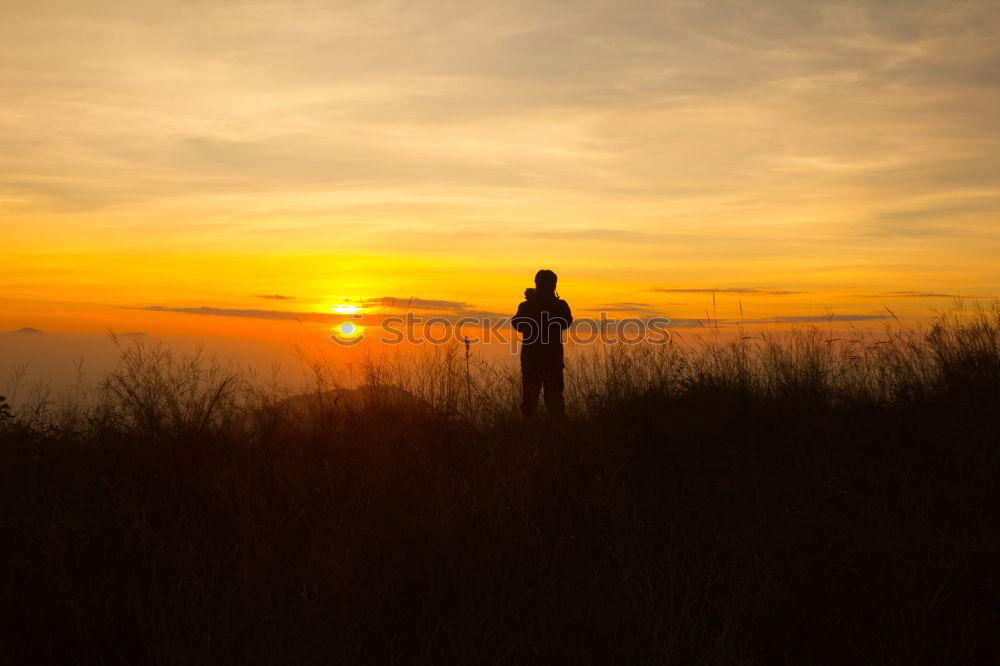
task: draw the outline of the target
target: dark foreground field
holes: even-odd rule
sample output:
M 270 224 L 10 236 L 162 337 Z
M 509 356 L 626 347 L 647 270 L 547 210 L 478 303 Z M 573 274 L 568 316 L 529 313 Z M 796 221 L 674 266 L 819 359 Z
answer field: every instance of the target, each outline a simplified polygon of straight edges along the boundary
M 897 332 L 880 342 L 830 340 L 820 332 L 686 348 L 610 347 L 570 364 L 575 412 L 567 422 L 522 422 L 513 415 L 511 375 L 473 363 L 466 379 L 464 358 L 449 352 L 404 374 L 373 362 L 366 370 L 367 390 L 339 391 L 320 382 L 314 396 L 290 400 L 216 367 L 149 348 L 130 347 L 93 404 L 44 405 L 0 415 L 1 662 L 65 664 L 384 663 L 956 664 L 997 662 L 1000 619 L 1000 322 L 995 311 L 942 319 L 924 333 Z

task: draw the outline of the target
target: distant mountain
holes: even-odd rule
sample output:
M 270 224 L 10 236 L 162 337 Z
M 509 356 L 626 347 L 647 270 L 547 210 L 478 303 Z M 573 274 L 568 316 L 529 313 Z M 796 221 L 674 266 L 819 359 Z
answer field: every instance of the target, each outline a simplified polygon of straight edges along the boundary
M 45 333 L 41 330 L 29 327 L 25 327 L 14 331 L 9 332 L 13 334 L 30 335 L 44 335 Z

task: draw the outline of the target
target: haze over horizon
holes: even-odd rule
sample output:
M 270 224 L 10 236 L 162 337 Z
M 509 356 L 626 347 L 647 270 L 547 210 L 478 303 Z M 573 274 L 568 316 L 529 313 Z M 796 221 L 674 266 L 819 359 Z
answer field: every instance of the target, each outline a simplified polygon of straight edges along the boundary
M 845 322 L 921 317 L 961 296 L 991 298 L 999 294 L 1000 153 L 1000 5 L 988 2 L 577 2 L 219 2 L 198 6 L 166 1 L 84 3 L 43 0 L 5 3 L 0 42 L 0 196 L 4 240 L 0 254 L 0 330 L 32 327 L 59 332 L 141 331 L 153 335 L 233 335 L 280 338 L 300 321 L 328 327 L 334 305 L 359 302 L 384 313 L 406 306 L 450 315 L 511 312 L 536 269 L 549 266 L 561 275 L 560 290 L 579 314 L 663 315 L 693 326 L 715 300 L 722 318 L 810 323 L 832 312 Z

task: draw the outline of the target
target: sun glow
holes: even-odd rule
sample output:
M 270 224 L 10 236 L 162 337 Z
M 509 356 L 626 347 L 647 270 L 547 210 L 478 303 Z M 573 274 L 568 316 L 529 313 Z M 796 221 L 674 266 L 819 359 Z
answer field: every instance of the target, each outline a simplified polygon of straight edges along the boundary
M 336 340 L 342 343 L 351 343 L 360 342 L 364 336 L 365 326 L 350 321 L 346 321 L 331 327 L 331 337 Z
M 334 312 L 340 314 L 354 314 L 360 312 L 362 308 L 359 306 L 348 304 L 339 304 L 329 308 Z

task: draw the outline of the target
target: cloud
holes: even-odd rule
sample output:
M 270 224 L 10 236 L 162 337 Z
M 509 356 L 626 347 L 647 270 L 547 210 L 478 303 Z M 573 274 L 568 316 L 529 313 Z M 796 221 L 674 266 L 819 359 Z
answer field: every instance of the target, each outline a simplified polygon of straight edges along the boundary
M 854 322 L 883 320 L 893 318 L 888 314 L 833 314 L 831 315 L 798 315 L 778 316 L 767 318 L 734 319 L 728 318 L 676 318 L 660 316 L 654 317 L 658 319 L 665 318 L 669 320 L 667 327 L 671 329 L 680 328 L 692 329 L 699 328 L 729 328 L 739 325 L 760 325 L 841 322 Z M 600 325 L 601 320 L 590 318 L 581 318 L 575 321 L 587 321 L 586 326 Z M 650 317 L 643 317 L 648 321 Z
M 780 324 L 803 323 L 850 322 L 883 320 L 893 318 L 891 314 L 831 314 L 828 315 L 777 316 L 768 318 L 760 318 L 737 320 L 726 320 L 730 324 L 742 323 L 747 324 Z
M 489 292 L 481 275 L 508 275 L 513 255 L 527 263 L 571 245 L 577 278 L 652 284 L 741 284 L 751 259 L 767 260 L 769 276 L 813 274 L 825 289 L 843 290 L 861 271 L 992 276 L 1000 235 L 994 222 L 1000 207 L 995 174 L 1000 172 L 1000 61 L 996 47 L 998 3 L 894 0 L 707 2 L 512 0 L 496 3 L 305 0 L 293 3 L 218 0 L 210 12 L 192 13 L 167 0 L 79 2 L 6 3 L 0 29 L 0 94 L 10 101 L 0 113 L 0 210 L 16 247 L 38 245 L 57 261 L 85 265 L 79 251 L 101 230 L 109 246 L 181 254 L 189 249 L 302 254 L 323 246 L 359 256 L 398 256 L 454 262 L 454 276 L 477 275 L 443 310 L 458 313 Z M 169 269 L 141 275 L 145 293 L 172 294 Z M 382 282 L 365 293 L 399 293 L 410 276 Z M 717 288 L 719 293 L 777 296 L 802 292 Z M 106 283 L 121 284 L 125 268 Z
M 656 321 L 659 327 L 665 319 L 667 329 L 730 328 L 740 325 L 767 325 L 782 324 L 877 321 L 893 318 L 891 314 L 874 314 L 866 313 L 815 315 L 798 315 L 743 319 L 714 318 L 710 319 L 668 317 L 661 313 L 640 310 L 643 304 L 635 303 L 621 303 L 620 312 L 637 312 L 640 316 L 626 318 L 648 322 Z M 151 305 L 142 307 L 125 308 L 159 312 L 169 312 L 207 316 L 240 317 L 273 320 L 298 321 L 325 324 L 339 324 L 345 320 L 345 316 L 331 313 L 281 311 L 273 310 L 202 307 L 172 307 Z M 511 315 L 487 311 L 465 310 L 459 311 L 418 314 L 413 321 L 415 325 L 448 323 L 454 325 L 487 327 L 496 330 L 509 329 Z M 601 330 L 601 326 L 619 319 L 614 317 L 602 318 L 577 316 L 574 320 L 573 329 L 595 332 Z M 389 323 L 397 327 L 404 324 L 399 320 L 392 321 L 393 315 L 383 313 L 373 314 L 365 313 L 361 322 L 368 326 L 379 326 Z M 423 299 L 425 303 L 436 302 L 431 299 Z M 614 307 L 607 307 L 605 311 L 615 311 Z
M 917 202 L 901 208 L 876 211 L 863 225 L 868 227 L 867 233 L 877 237 L 922 238 L 948 238 L 954 234 L 955 228 L 959 225 L 972 235 L 995 235 L 992 220 L 1000 206 L 1000 198 L 993 194 L 971 194 L 964 192 L 953 195 L 938 196 L 928 201 Z M 956 184 L 960 182 L 969 188 L 993 189 L 988 176 L 981 171 L 986 166 L 977 160 L 961 165 L 956 164 L 952 169 L 944 168 L 938 159 L 915 169 L 916 174 L 924 173 L 918 178 L 913 178 L 913 187 L 919 187 L 919 181 L 937 179 L 940 184 Z M 962 170 L 968 171 L 959 175 Z
M 730 287 L 726 288 L 669 288 L 657 287 L 649 290 L 653 292 L 668 293 L 721 294 L 773 295 L 793 295 L 807 293 L 801 291 Z
M 883 298 L 887 299 L 900 298 L 955 298 L 957 294 L 942 293 L 934 292 L 908 291 L 890 291 L 871 294 L 851 294 L 852 297 L 867 298 Z
M 694 329 L 704 327 L 704 320 L 693 318 L 670 318 L 667 328 L 672 329 L 680 328 L 685 329 Z
M 950 298 L 956 296 L 952 294 L 929 292 L 903 291 L 894 291 L 890 292 L 886 292 L 886 295 L 893 297 L 918 298 Z
M 624 302 L 607 304 L 594 308 L 586 308 L 586 311 L 607 312 L 632 312 L 653 315 L 659 314 L 659 309 L 648 303 Z
M 735 319 L 729 318 L 671 319 L 668 328 L 730 328 L 741 325 L 763 325 L 812 323 L 847 322 L 878 321 L 894 318 L 889 314 L 832 314 L 830 315 L 797 315 L 777 316 L 766 318 L 753 318 Z
M 941 90 L 974 92 L 995 84 L 996 56 L 988 40 L 974 28 L 995 22 L 997 10 L 932 3 L 886 11 L 872 1 L 808 8 L 790 0 L 756 3 L 752 10 L 698 3 L 578 2 L 570 12 L 559 2 L 540 0 L 489 6 L 426 2 L 409 5 L 375 1 L 356 6 L 305 1 L 292 7 L 237 1 L 222 2 L 217 12 L 195 19 L 163 3 L 108 2 L 101 10 L 64 8 L 57 14 L 11 9 L 5 35 L 12 71 L 34 71 L 34 77 L 10 77 L 11 96 L 41 116 L 64 111 L 58 100 L 74 100 L 77 121 L 56 137 L 39 126 L 13 127 L 2 138 L 18 159 L 37 157 L 39 140 L 49 148 L 73 148 L 67 164 L 44 161 L 41 170 L 13 181 L 13 190 L 82 207 L 176 193 L 238 192 L 251 185 L 270 191 L 292 191 L 338 185 L 384 190 L 403 185 L 616 191 L 698 190 L 711 180 L 745 192 L 747 168 L 772 166 L 783 154 L 808 152 L 818 165 L 853 155 L 861 127 L 916 113 L 907 91 L 928 102 L 926 114 L 891 134 L 920 133 L 940 120 Z M 75 39 L 82 32 L 104 38 L 105 49 L 81 51 Z M 643 230 L 622 230 L 607 237 L 624 242 L 641 242 Z M 746 110 L 755 127 L 725 111 L 730 108 Z M 866 130 L 861 147 L 887 138 Z M 539 146 L 531 165 L 523 163 L 524 148 Z M 150 132 L 170 118 L 170 132 Z M 781 128 L 778 146 L 767 128 Z M 828 129 L 817 136 L 808 120 Z M 87 178 L 84 166 L 101 171 Z M 714 133 L 719 145 L 704 143 Z
M 538 231 L 525 234 L 526 237 L 530 238 L 560 240 L 601 241 L 607 241 L 623 243 L 641 243 L 660 242 L 671 237 L 665 234 L 617 229 L 591 228 L 587 229 Z
M 354 301 L 366 307 L 384 307 L 404 312 L 420 311 L 422 319 L 439 318 L 452 322 L 477 318 L 490 320 L 492 322 L 508 319 L 510 315 L 502 313 L 471 309 L 466 303 L 436 299 L 422 299 L 418 298 L 396 299 L 387 297 L 383 299 L 370 299 L 363 301 Z M 259 309 L 223 308 L 204 306 L 193 307 L 149 305 L 145 306 L 122 308 L 128 309 L 223 317 L 239 317 L 270 320 L 301 321 L 324 323 L 336 323 L 344 321 L 345 314 L 321 312 L 311 312 Z M 391 314 L 362 312 L 355 316 L 363 317 L 366 322 L 380 322 Z
M 898 299 L 913 298 L 941 298 L 964 299 L 976 300 L 989 299 L 994 299 L 998 296 L 991 296 L 987 295 L 983 296 L 970 295 L 959 293 L 948 293 L 925 291 L 888 291 L 886 292 L 864 294 L 849 294 L 848 297 L 863 298 Z
M 424 299 L 413 297 L 404 298 L 391 296 L 384 296 L 361 301 L 365 307 L 383 307 L 407 310 L 465 311 L 471 310 L 469 304 L 465 302 L 436 299 Z
M 291 296 L 276 294 L 258 294 L 254 296 L 258 297 L 257 298 L 273 300 L 295 300 L 295 296 Z
M 321 313 L 311 313 L 273 310 L 253 309 L 220 308 L 203 306 L 197 307 L 175 307 L 155 305 L 146 306 L 122 308 L 160 312 L 171 312 L 188 314 L 229 317 L 243 317 L 273 320 L 293 320 L 300 319 L 316 321 L 342 320 L 344 316 Z

